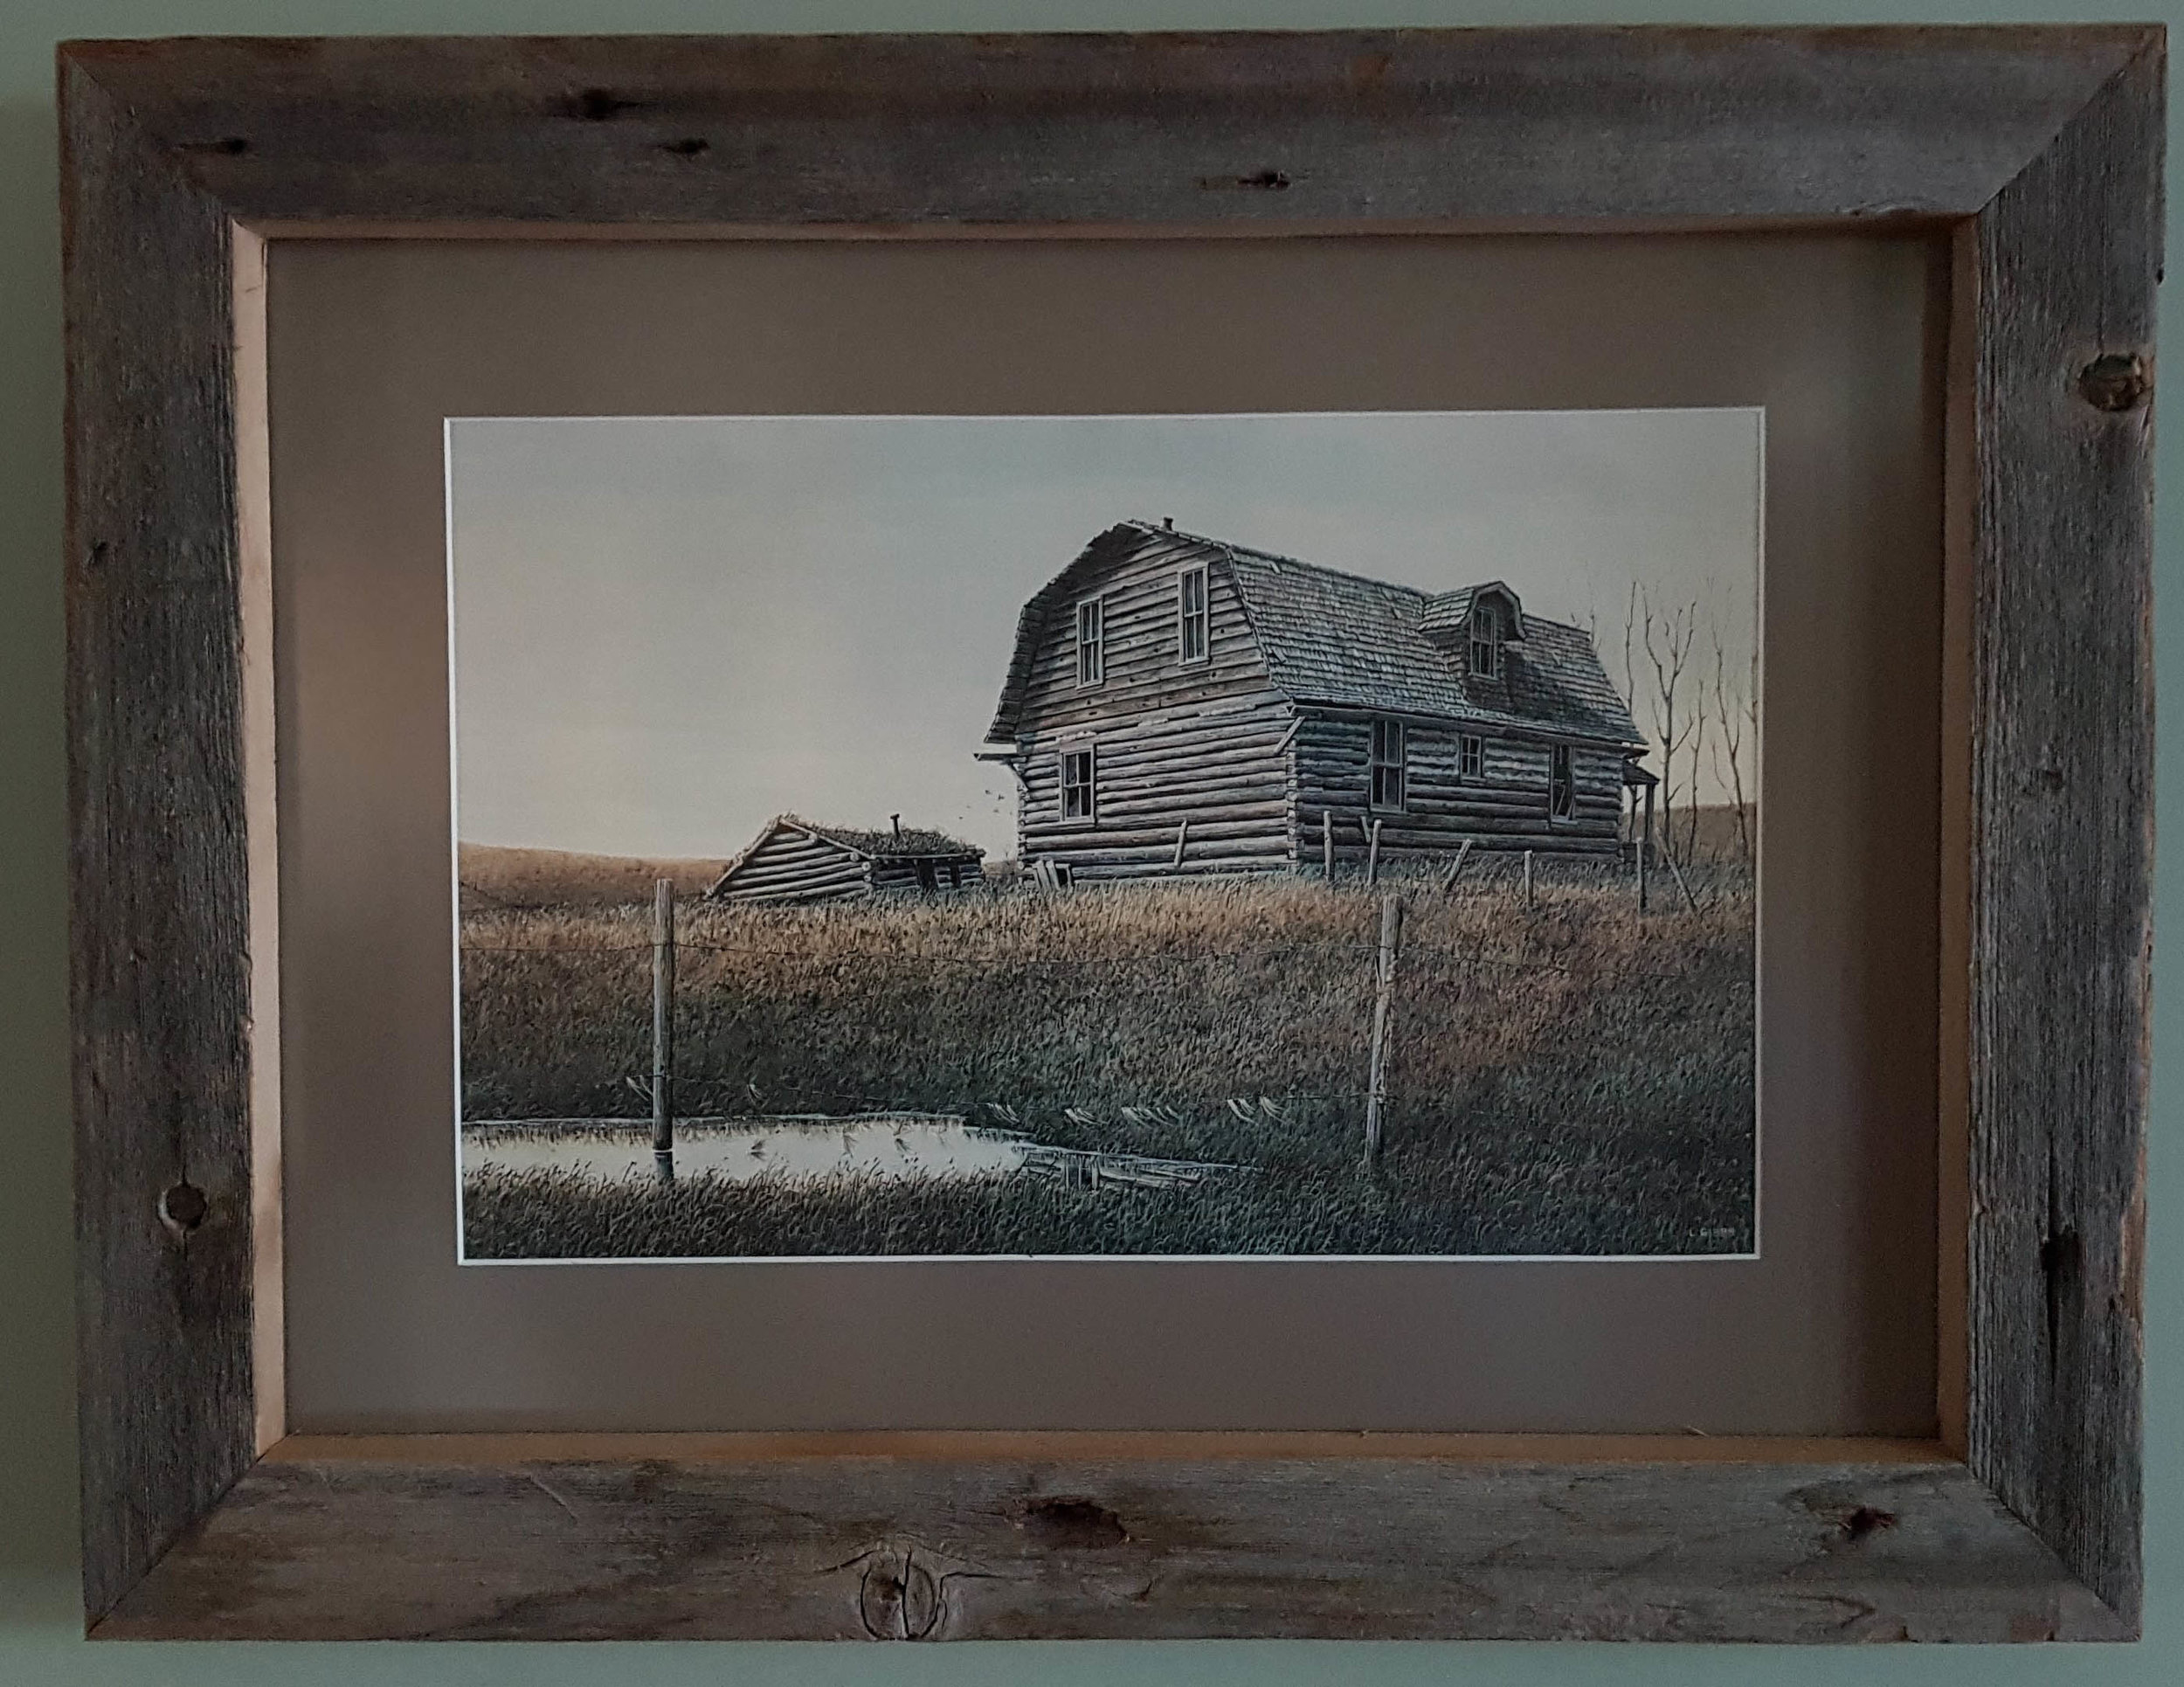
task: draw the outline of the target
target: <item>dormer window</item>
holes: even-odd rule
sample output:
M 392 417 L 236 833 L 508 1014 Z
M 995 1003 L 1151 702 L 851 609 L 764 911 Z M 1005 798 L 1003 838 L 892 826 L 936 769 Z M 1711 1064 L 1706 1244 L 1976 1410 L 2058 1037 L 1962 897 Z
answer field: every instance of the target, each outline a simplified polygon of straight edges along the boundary
M 1503 630 L 1498 608 L 1489 603 L 1475 604 L 1469 616 L 1469 653 L 1470 672 L 1476 678 L 1497 679 L 1502 674 Z

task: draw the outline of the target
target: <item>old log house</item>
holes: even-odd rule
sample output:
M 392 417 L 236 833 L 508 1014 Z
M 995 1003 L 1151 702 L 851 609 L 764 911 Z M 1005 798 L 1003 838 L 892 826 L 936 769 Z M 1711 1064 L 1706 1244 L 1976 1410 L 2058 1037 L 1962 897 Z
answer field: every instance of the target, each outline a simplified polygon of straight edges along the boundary
M 734 858 L 705 894 L 711 899 L 743 902 L 812 902 L 881 894 L 916 894 L 958 890 L 982 882 L 982 849 L 936 830 L 902 827 L 897 816 L 885 831 L 821 826 L 793 815 L 781 815 L 768 822 L 748 847 Z
M 1499 580 L 1437 593 L 1364 577 L 1147 521 L 1125 521 L 1102 533 L 1025 605 L 984 758 L 1007 765 L 1018 779 L 1020 857 L 1047 881 L 1277 871 L 1365 858 L 1377 826 L 1381 861 L 1443 854 L 1462 847 L 1601 854 L 1617 851 L 1625 781 L 1647 748 L 1585 630 L 1526 612 L 1513 589 Z

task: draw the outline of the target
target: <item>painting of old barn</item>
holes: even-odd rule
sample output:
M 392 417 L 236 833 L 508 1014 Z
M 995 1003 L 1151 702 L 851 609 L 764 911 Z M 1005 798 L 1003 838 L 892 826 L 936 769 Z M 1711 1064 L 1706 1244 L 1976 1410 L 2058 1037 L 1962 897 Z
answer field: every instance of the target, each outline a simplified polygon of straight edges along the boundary
M 1438 855 L 1471 847 L 1603 855 L 1620 848 L 1624 791 L 1649 780 L 1639 760 L 1648 748 L 1586 630 L 1527 612 L 1512 586 L 1497 579 L 1437 593 L 1376 580 L 1150 521 L 1125 521 L 1102 533 L 1026 604 L 985 752 L 1016 775 L 1019 854 L 1029 867 L 1077 880 L 1292 870 L 1302 864 Z
M 983 851 L 975 845 L 936 830 L 902 826 L 897 815 L 887 829 L 860 829 L 821 825 L 786 813 L 769 821 L 748 847 L 731 861 L 705 894 L 712 900 L 755 903 L 810 903 L 881 894 L 911 894 L 962 890 L 982 882 Z
M 1762 414 L 1666 411 L 459 418 L 448 427 L 459 990 L 453 1094 L 462 1260 L 1110 1259 L 1576 1257 L 1750 1257 L 1758 1252 L 1758 894 Z

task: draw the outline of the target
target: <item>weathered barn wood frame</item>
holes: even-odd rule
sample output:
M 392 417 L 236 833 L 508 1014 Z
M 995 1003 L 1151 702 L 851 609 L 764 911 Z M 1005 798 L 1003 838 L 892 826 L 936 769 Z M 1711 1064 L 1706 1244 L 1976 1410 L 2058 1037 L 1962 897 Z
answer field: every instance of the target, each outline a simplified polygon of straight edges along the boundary
M 1567 30 L 1123 37 L 242 40 L 73 44 L 61 49 L 69 440 L 67 553 L 85 1601 L 100 1635 L 908 1636 L 1636 1636 L 1755 1640 L 2131 1636 L 2139 1625 L 2139 1286 L 2151 853 L 2150 422 L 2166 43 L 2157 27 L 1818 31 Z M 1882 227 L 1950 227 L 1958 251 L 1947 548 L 1968 631 L 1948 658 L 1970 710 L 1952 738 L 1962 967 L 1944 975 L 1966 1137 L 1945 1163 L 1938 1443 L 1255 1435 L 291 1438 L 282 1435 L 269 733 L 261 242 L 301 233 L 793 236 Z

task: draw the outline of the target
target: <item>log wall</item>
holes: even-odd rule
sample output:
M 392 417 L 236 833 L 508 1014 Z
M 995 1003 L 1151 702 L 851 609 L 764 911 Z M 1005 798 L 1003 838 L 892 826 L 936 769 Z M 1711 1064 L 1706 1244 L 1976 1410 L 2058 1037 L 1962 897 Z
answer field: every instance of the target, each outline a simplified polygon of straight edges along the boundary
M 1365 828 L 1374 818 L 1382 820 L 1382 854 L 1448 851 L 1469 840 L 1481 848 L 1524 848 L 1565 852 L 1610 852 L 1617 847 L 1621 802 L 1621 757 L 1613 751 L 1573 745 L 1572 755 L 1577 809 L 1572 819 L 1556 820 L 1550 813 L 1550 748 L 1546 740 L 1522 739 L 1482 729 L 1482 765 L 1479 776 L 1468 779 L 1460 773 L 1460 729 L 1412 723 L 1407 728 L 1406 796 L 1403 812 L 1374 813 L 1370 809 L 1370 716 L 1314 715 L 1304 717 L 1296 736 L 1297 826 L 1303 855 L 1317 860 L 1324 814 L 1332 816 L 1337 861 L 1360 859 L 1366 851 Z
M 1075 685 L 1075 602 L 1058 606 L 1040 640 L 1024 708 L 1019 839 L 1022 858 L 1065 862 L 1076 880 L 1286 870 L 1293 861 L 1291 705 L 1273 689 L 1240 598 L 1219 553 L 1194 542 L 1150 536 L 1144 546 L 1095 585 L 1105 605 L 1105 674 L 1101 685 Z M 1201 562 L 1208 565 L 1208 652 L 1205 661 L 1185 664 L 1179 658 L 1178 575 Z M 1089 743 L 1095 757 L 1095 817 L 1089 822 L 1062 819 L 1061 754 Z
M 779 826 L 736 868 L 718 893 L 722 899 L 734 902 L 777 903 L 825 901 L 866 894 L 871 888 L 870 862 L 854 853 L 786 826 Z
M 870 883 L 876 893 L 920 894 L 930 890 L 941 893 L 977 887 L 983 882 L 982 862 L 977 856 L 883 856 L 874 857 L 870 865 Z M 930 867 L 931 882 L 920 879 L 920 864 Z

